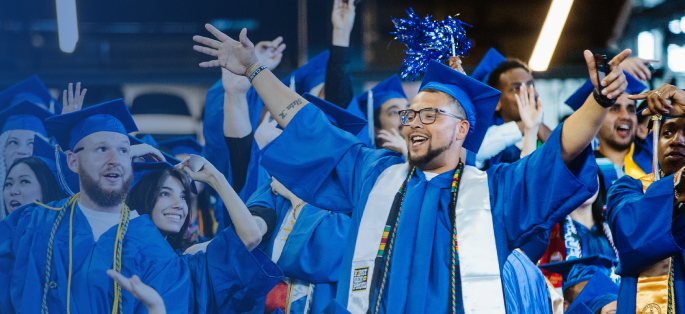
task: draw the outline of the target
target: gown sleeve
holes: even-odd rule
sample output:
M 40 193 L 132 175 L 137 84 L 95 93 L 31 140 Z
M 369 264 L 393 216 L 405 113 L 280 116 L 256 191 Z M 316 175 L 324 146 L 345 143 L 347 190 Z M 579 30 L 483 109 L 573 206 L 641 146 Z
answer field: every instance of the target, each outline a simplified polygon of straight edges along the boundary
M 2 220 L 0 220 L 0 286 L 5 288 L 0 289 L 0 313 L 11 313 L 13 308 L 10 295 L 10 286 L 12 277 L 14 270 L 15 256 L 15 252 L 19 239 L 14 235 L 23 233 L 27 226 L 27 222 L 31 219 L 22 219 L 30 215 L 31 210 L 25 210 L 29 205 L 23 208 L 19 208 Z
M 229 227 L 216 236 L 208 246 L 206 252 L 200 252 L 194 255 L 183 255 L 189 266 L 192 276 L 195 299 L 195 313 L 240 313 L 252 311 L 260 301 L 264 303 L 267 293 L 283 278 L 283 273 L 276 266 L 264 253 L 257 249 L 249 252 L 233 229 Z
M 383 170 L 392 165 L 404 162 L 400 154 L 384 149 L 368 149 L 354 136 L 333 126 L 316 106 L 307 104 L 294 117 L 278 138 L 264 148 L 262 166 L 292 192 L 303 200 L 315 206 L 337 212 L 350 212 L 357 204 L 363 193 L 362 188 L 367 179 L 374 182 Z
M 674 194 L 673 176 L 669 176 L 651 184 L 644 194 L 641 181 L 625 176 L 615 182 L 608 191 L 607 204 L 607 219 L 613 234 L 615 244 L 618 251 L 620 261 L 617 273 L 623 276 L 635 276 L 647 269 L 657 262 L 682 251 L 684 232 L 682 227 L 685 220 L 682 216 L 672 222 Z
M 489 169 L 490 191 L 493 214 L 493 219 L 498 220 L 505 229 L 510 251 L 527 243 L 531 237 L 546 232 L 593 195 L 598 190 L 597 167 L 592 151 L 589 146 L 567 166 L 561 158 L 561 130 L 564 125 L 559 125 L 550 136 L 548 141 L 533 153 L 511 164 L 499 164 Z
M 337 282 L 344 251 L 339 245 L 346 242 L 350 224 L 350 217 L 344 214 L 331 212 L 309 205 L 305 205 L 298 217 L 292 231 L 289 235 L 278 263 L 286 276 L 301 279 L 315 284 L 322 283 Z

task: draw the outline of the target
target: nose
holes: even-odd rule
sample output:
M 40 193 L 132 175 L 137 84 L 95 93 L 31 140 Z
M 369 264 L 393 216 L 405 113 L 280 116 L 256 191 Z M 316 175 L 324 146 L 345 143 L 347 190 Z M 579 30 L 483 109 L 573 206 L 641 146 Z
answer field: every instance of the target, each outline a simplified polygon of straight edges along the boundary
M 20 190 L 17 186 L 19 185 L 13 185 L 11 189 L 10 190 L 10 196 L 15 196 L 20 194 Z
M 413 129 L 417 129 L 424 128 L 424 124 L 422 123 L 418 114 L 417 114 L 413 121 L 410 123 L 409 127 L 411 127 Z
M 18 148 L 17 153 L 17 155 L 27 157 L 32 155 L 32 150 L 33 150 L 32 146 L 24 144 L 23 144 Z
M 622 119 L 629 119 L 631 115 L 628 111 L 627 108 L 628 107 L 621 106 L 621 108 L 619 112 L 619 117 Z
M 685 135 L 682 131 L 679 131 L 675 133 L 677 134 L 671 142 L 671 146 L 676 146 L 674 145 L 681 146 L 685 146 Z
M 117 152 L 116 150 L 109 150 L 107 156 L 107 164 L 112 167 L 117 166 L 121 164 L 120 157 Z

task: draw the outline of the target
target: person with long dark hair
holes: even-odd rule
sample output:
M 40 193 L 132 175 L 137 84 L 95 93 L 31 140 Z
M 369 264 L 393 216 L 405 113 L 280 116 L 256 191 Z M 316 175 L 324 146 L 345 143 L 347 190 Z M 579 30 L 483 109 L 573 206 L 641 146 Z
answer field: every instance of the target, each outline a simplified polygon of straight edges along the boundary
M 4 179 L 3 192 L 4 208 L 2 209 L 7 214 L 22 206 L 33 202 L 34 200 L 43 203 L 48 203 L 62 199 L 63 195 L 60 189 L 57 181 L 48 165 L 38 157 L 28 157 L 17 160 L 9 167 L 6 178 Z
M 165 162 L 153 163 L 146 170 L 157 169 L 142 176 L 127 196 L 126 203 L 142 215 L 147 214 L 173 249 L 185 259 L 190 270 L 193 284 L 193 294 L 190 303 L 195 305 L 191 313 L 240 313 L 252 310 L 259 300 L 263 301 L 267 294 L 283 276 L 280 270 L 261 250 L 254 250 L 262 239 L 261 232 L 253 217 L 222 174 L 210 163 L 203 158 L 200 170 L 194 172 L 189 168 L 189 158 L 174 167 Z M 208 184 L 216 191 L 225 203 L 233 225 L 218 233 L 212 241 L 189 247 L 190 239 L 186 234 L 190 221 L 189 209 L 192 203 L 192 192 L 193 180 Z

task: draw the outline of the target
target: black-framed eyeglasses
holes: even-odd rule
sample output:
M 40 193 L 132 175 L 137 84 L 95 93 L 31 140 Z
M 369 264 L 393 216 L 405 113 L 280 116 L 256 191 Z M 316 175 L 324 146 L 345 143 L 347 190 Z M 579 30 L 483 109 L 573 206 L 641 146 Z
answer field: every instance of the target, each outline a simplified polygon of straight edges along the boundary
M 458 116 L 447 112 L 442 109 L 436 108 L 424 108 L 418 111 L 410 109 L 404 110 L 399 111 L 400 121 L 403 125 L 407 126 L 411 125 L 414 121 L 418 113 L 420 121 L 424 124 L 431 124 L 435 122 L 439 114 L 446 115 L 460 120 L 464 120 L 466 119 Z

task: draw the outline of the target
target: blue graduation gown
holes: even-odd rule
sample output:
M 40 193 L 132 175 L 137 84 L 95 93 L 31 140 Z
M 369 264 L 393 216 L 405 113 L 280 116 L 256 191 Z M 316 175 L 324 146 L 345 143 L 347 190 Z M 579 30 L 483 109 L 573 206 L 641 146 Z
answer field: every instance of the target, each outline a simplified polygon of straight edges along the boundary
M 351 213 L 351 224 L 341 268 L 336 300 L 343 306 L 347 305 L 352 259 L 360 222 L 369 193 L 380 174 L 389 167 L 403 162 L 399 154 L 385 150 L 368 149 L 353 136 L 332 126 L 314 105 L 306 105 L 297 114 L 283 132 L 264 152 L 262 165 L 291 191 L 312 205 L 344 213 Z M 560 127 L 551 136 L 549 141 L 534 153 L 513 164 L 499 164 L 488 171 L 491 206 L 500 268 L 511 251 L 527 242 L 530 237 L 550 228 L 594 194 L 597 189 L 596 165 L 589 147 L 567 167 L 560 157 Z M 391 267 L 381 313 L 446 313 L 448 304 L 450 229 L 449 208 L 452 171 L 439 175 L 428 182 L 420 170 L 409 182 L 395 242 L 403 244 L 395 246 L 391 262 Z M 459 302 L 459 307 L 463 312 L 463 305 Z M 462 296 L 459 285 L 457 293 Z
M 622 275 L 617 309 L 618 313 L 634 313 L 636 305 L 636 293 L 639 274 L 649 268 L 654 264 L 671 256 L 674 258 L 676 313 L 685 313 L 685 303 L 682 298 L 685 294 L 685 267 L 683 261 L 685 254 L 682 248 L 685 247 L 685 215 L 681 215 L 678 219 L 672 222 L 674 193 L 673 175 L 671 175 L 651 184 L 644 194 L 641 181 L 625 176 L 616 181 L 608 192 L 607 207 L 608 221 L 612 230 L 615 244 L 619 252 L 620 259 L 617 274 Z
M 283 277 L 282 271 L 262 252 L 258 249 L 249 252 L 232 227 L 229 227 L 217 235 L 208 246 L 206 252 L 199 252 L 194 255 L 186 254 L 181 256 L 189 266 L 193 284 L 191 304 L 193 308 L 188 313 L 241 313 L 253 310 L 259 302 L 263 303 L 268 293 Z
M 580 242 L 583 256 L 603 255 L 608 257 L 615 258 L 616 254 L 609 242 L 605 234 L 601 231 L 597 229 L 596 225 L 593 225 L 592 229 L 589 229 L 583 225 L 575 221 L 572 221 L 580 238 Z
M 277 263 L 286 277 L 299 279 L 315 284 L 310 306 L 311 313 L 321 313 L 335 296 L 336 287 L 343 251 L 338 244 L 346 241 L 350 223 L 350 219 L 346 214 L 334 213 L 308 204 L 303 206 L 292 230 L 289 234 Z M 272 232 L 271 236 L 260 244 L 259 248 L 263 250 L 270 259 L 273 255 L 276 236 L 291 205 L 290 201 L 281 196 L 272 193 L 270 185 L 272 180 L 268 179 L 263 184 L 253 195 L 247 203 L 247 207 L 256 206 L 261 206 L 275 209 L 277 216 L 276 229 Z M 307 298 L 300 298 L 291 304 L 291 312 L 296 313 L 302 313 Z
M 503 269 L 502 276 L 504 283 L 504 294 L 506 302 L 507 313 L 511 314 L 524 313 L 529 314 L 533 313 L 548 314 L 552 312 L 551 300 L 544 276 L 536 265 L 526 256 L 517 251 L 513 251 L 508 257 Z
M 53 225 L 58 212 L 31 204 L 16 210 L 0 223 L 0 287 L 0 312 L 40 313 L 44 283 L 48 240 Z M 137 274 L 144 283 L 154 288 L 164 300 L 168 313 L 187 313 L 189 308 L 188 299 L 191 287 L 190 276 L 187 263 L 174 252 L 147 215 L 142 215 L 130 221 L 123 243 L 122 267 L 121 272 L 126 278 Z M 73 220 L 73 264 L 70 313 L 104 313 L 111 312 L 114 296 L 113 281 L 105 272 L 113 266 L 113 251 L 118 226 L 111 227 L 95 242 L 87 219 L 76 204 Z M 49 312 L 54 313 L 66 312 L 67 287 L 69 264 L 69 213 L 67 211 L 56 233 L 53 252 L 51 281 L 56 282 L 56 287 L 48 291 L 47 301 Z M 123 288 L 123 312 L 128 313 L 147 313 L 146 307 Z M 47 204 L 53 207 L 61 207 L 67 199 Z

